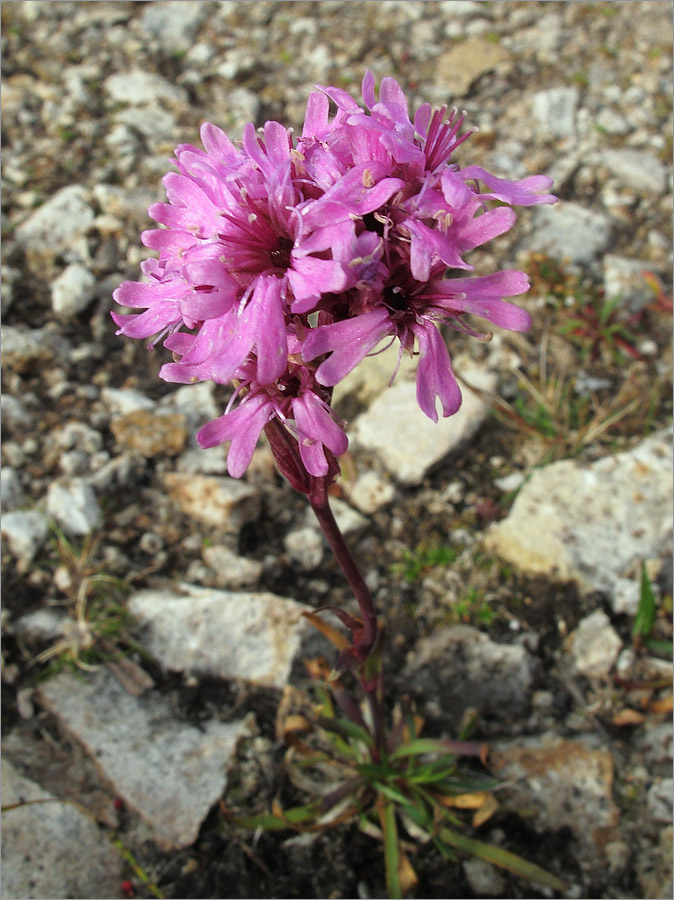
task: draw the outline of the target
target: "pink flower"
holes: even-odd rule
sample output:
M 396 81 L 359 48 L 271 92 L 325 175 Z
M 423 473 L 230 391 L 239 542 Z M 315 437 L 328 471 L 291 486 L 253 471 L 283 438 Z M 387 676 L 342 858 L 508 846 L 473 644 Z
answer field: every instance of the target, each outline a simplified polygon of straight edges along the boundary
M 516 332 L 529 327 L 529 314 L 505 300 L 528 290 L 526 274 L 511 270 L 473 277 L 467 254 L 511 229 L 516 217 L 512 207 L 555 202 L 550 179 L 538 174 L 510 182 L 474 165 L 461 169 L 452 156 L 472 132 L 463 129 L 465 114 L 422 105 L 411 118 L 403 89 L 394 78 L 383 78 L 377 99 L 373 74 L 367 72 L 362 85 L 364 109 L 343 89 L 323 86 L 309 96 L 302 134 L 295 142 L 290 129 L 271 121 L 258 131 L 249 123 L 238 146 L 213 124 L 201 128 L 203 149 L 183 143 L 175 151 L 177 171 L 164 177 L 167 202 L 154 204 L 149 212 L 162 228 L 143 232 L 142 241 L 160 256 L 141 264 L 145 282 L 125 282 L 113 293 L 117 303 L 140 312 L 130 315 L 112 314 L 121 334 L 163 343 L 174 356 L 159 372 L 165 380 L 180 383 L 208 380 L 236 385 L 225 413 L 198 432 L 202 447 L 229 442 L 228 469 L 237 478 L 245 471 L 261 433 L 271 422 L 281 423 L 296 443 L 298 466 L 314 477 L 331 477 L 348 441 L 330 406 L 332 388 L 384 340 L 399 342 L 400 351 L 418 355 L 417 398 L 423 412 L 437 422 L 439 401 L 443 416 L 455 414 L 462 400 L 439 324 L 482 337 L 465 318 L 473 315 Z

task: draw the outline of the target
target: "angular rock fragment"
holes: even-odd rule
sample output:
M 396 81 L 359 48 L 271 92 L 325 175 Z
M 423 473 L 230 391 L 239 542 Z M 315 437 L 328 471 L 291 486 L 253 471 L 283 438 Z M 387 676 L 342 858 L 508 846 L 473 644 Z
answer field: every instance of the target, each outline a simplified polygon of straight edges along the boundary
M 227 782 L 226 770 L 233 757 L 237 742 L 248 730 L 244 721 L 227 723 L 210 720 L 197 727 L 176 719 L 170 705 L 163 697 L 151 692 L 139 697 L 132 697 L 107 670 L 103 669 L 88 676 L 86 680 L 64 673 L 42 684 L 35 697 L 60 721 L 63 728 L 83 745 L 117 795 L 150 826 L 159 844 L 166 849 L 186 847 L 196 840 L 200 826 L 212 806 L 223 793 Z
M 178 590 L 144 590 L 132 596 L 128 602 L 128 609 L 144 629 L 143 641 L 148 650 L 166 669 L 218 678 L 241 679 L 262 686 L 279 688 L 284 686 L 307 626 L 301 614 L 306 607 L 292 600 L 269 593 L 257 593 L 222 591 L 185 584 Z

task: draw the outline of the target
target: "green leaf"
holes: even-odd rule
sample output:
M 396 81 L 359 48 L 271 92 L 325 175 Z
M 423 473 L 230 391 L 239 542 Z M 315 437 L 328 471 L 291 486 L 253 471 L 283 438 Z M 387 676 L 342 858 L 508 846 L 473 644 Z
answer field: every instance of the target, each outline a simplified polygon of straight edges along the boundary
M 341 736 L 363 742 L 370 749 L 374 744 L 373 737 L 362 727 L 346 719 L 329 719 L 322 717 L 318 720 L 321 727 L 327 731 L 337 734 Z
M 566 889 L 566 884 L 556 876 L 535 864 L 531 863 L 517 855 L 503 849 L 466 836 L 447 828 L 442 828 L 438 836 L 442 841 L 459 850 L 512 872 L 517 875 L 532 881 L 549 887 L 563 893 Z
M 398 873 L 399 867 L 399 848 L 394 803 L 384 801 L 380 810 L 380 819 L 384 838 L 385 868 L 387 891 L 389 897 L 395 900 L 403 897 Z
M 647 648 L 653 652 L 663 656 L 672 657 L 674 654 L 674 645 L 672 641 L 671 641 L 648 638 L 643 642 Z
M 637 611 L 632 629 L 632 637 L 648 638 L 655 622 L 656 608 L 655 597 L 646 570 L 645 564 L 642 563 L 640 597 Z

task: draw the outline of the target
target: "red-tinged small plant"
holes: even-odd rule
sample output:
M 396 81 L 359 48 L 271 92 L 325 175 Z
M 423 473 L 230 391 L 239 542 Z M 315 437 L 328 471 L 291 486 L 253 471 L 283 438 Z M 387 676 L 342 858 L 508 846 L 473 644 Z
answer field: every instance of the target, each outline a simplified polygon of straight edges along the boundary
M 409 717 L 389 726 L 384 713 L 383 642 L 374 601 L 330 509 L 328 496 L 349 443 L 343 425 L 331 407 L 333 388 L 381 344 L 398 342 L 399 352 L 418 357 L 416 385 L 419 408 L 434 421 L 458 412 L 462 396 L 439 324 L 488 341 L 490 334 L 475 329 L 466 319 L 473 315 L 508 330 L 525 331 L 531 323 L 527 312 L 506 300 L 529 290 L 525 272 L 507 270 L 476 276 L 464 255 L 511 229 L 516 217 L 512 207 L 554 203 L 549 177 L 536 175 L 510 182 L 476 166 L 459 167 L 452 154 L 472 133 L 462 131 L 465 115 L 423 104 L 410 120 L 407 98 L 395 78 L 383 78 L 377 100 L 373 74 L 366 73 L 362 86 L 364 108 L 340 87 L 321 87 L 310 95 L 300 138 L 277 122 L 267 122 L 259 132 L 249 123 L 238 146 L 212 123 L 200 129 L 204 149 L 182 144 L 176 150 L 176 172 L 164 177 L 168 201 L 151 206 L 150 215 L 163 227 L 143 233 L 143 243 L 160 254 L 141 265 L 146 282 L 125 282 L 113 294 L 119 305 L 144 310 L 137 315 L 112 314 L 121 334 L 162 343 L 174 356 L 159 372 L 166 381 L 187 384 L 205 380 L 234 386 L 225 414 L 203 426 L 196 437 L 203 448 L 229 443 L 227 466 L 231 477 L 242 477 L 264 430 L 280 473 L 306 497 L 358 603 L 359 615 L 330 607 L 349 635 L 348 639 L 314 613 L 312 620 L 339 650 L 333 675 L 315 671 L 322 713 L 306 727 L 312 738 L 298 740 L 304 726 L 285 729 L 295 742 L 295 771 L 301 763 L 338 774 L 327 796 L 315 781 L 319 798 L 304 806 L 249 821 L 253 827 L 325 828 L 351 817 L 383 841 L 388 889 L 391 897 L 402 897 L 415 882 L 400 827 L 411 837 L 433 842 L 442 855 L 473 854 L 561 890 L 561 881 L 516 857 L 464 835 L 455 809 L 474 803 L 480 816 L 493 807 L 487 784 L 461 772 L 458 756 L 480 753 L 472 744 L 423 740 Z M 347 675 L 358 689 L 344 687 Z

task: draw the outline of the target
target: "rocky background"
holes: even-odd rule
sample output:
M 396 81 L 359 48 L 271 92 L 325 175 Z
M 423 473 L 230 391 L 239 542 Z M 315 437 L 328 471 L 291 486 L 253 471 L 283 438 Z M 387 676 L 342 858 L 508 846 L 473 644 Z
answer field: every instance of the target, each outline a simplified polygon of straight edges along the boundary
M 568 897 L 671 897 L 671 531 L 672 4 L 668 2 L 202 2 L 39 2 L 2 3 L 2 244 L 3 897 L 384 897 L 381 849 L 349 824 L 324 835 L 252 835 L 227 823 L 221 808 L 260 812 L 287 789 L 276 712 L 307 688 L 303 658 L 332 651 L 308 634 L 303 609 L 351 601 L 304 501 L 277 477 L 266 445 L 242 481 L 227 478 L 224 448 L 201 452 L 192 437 L 199 426 L 222 411 L 228 391 L 205 384 L 176 389 L 156 378 L 164 355 L 114 335 L 111 292 L 123 279 L 137 278 L 148 204 L 164 198 L 160 181 L 177 142 L 197 142 L 200 122 L 210 119 L 237 136 L 245 122 L 274 118 L 300 129 L 306 97 L 315 83 L 337 84 L 357 95 L 364 70 L 396 75 L 413 100 L 464 107 L 478 130 L 456 157 L 511 178 L 541 172 L 554 176 L 558 205 L 521 211 L 517 229 L 472 259 L 479 273 L 518 265 L 531 273 L 534 328 L 525 336 L 498 335 L 487 345 L 447 334 L 465 397 L 460 414 L 435 426 L 417 410 L 409 365 L 386 387 L 395 362 L 386 354 L 372 358 L 339 389 L 338 409 L 350 424 L 351 444 L 334 502 L 387 626 L 390 699 L 410 694 L 426 721 L 426 734 L 454 736 L 470 710 L 477 714 L 475 737 L 490 742 L 492 765 L 505 782 L 498 812 L 479 829 L 479 836 L 527 856 L 568 880 Z M 540 889 L 474 860 L 450 865 L 422 846 L 412 860 L 420 878 L 418 897 L 540 897 Z M 655 605 L 638 619 L 642 563 L 652 586 Z

